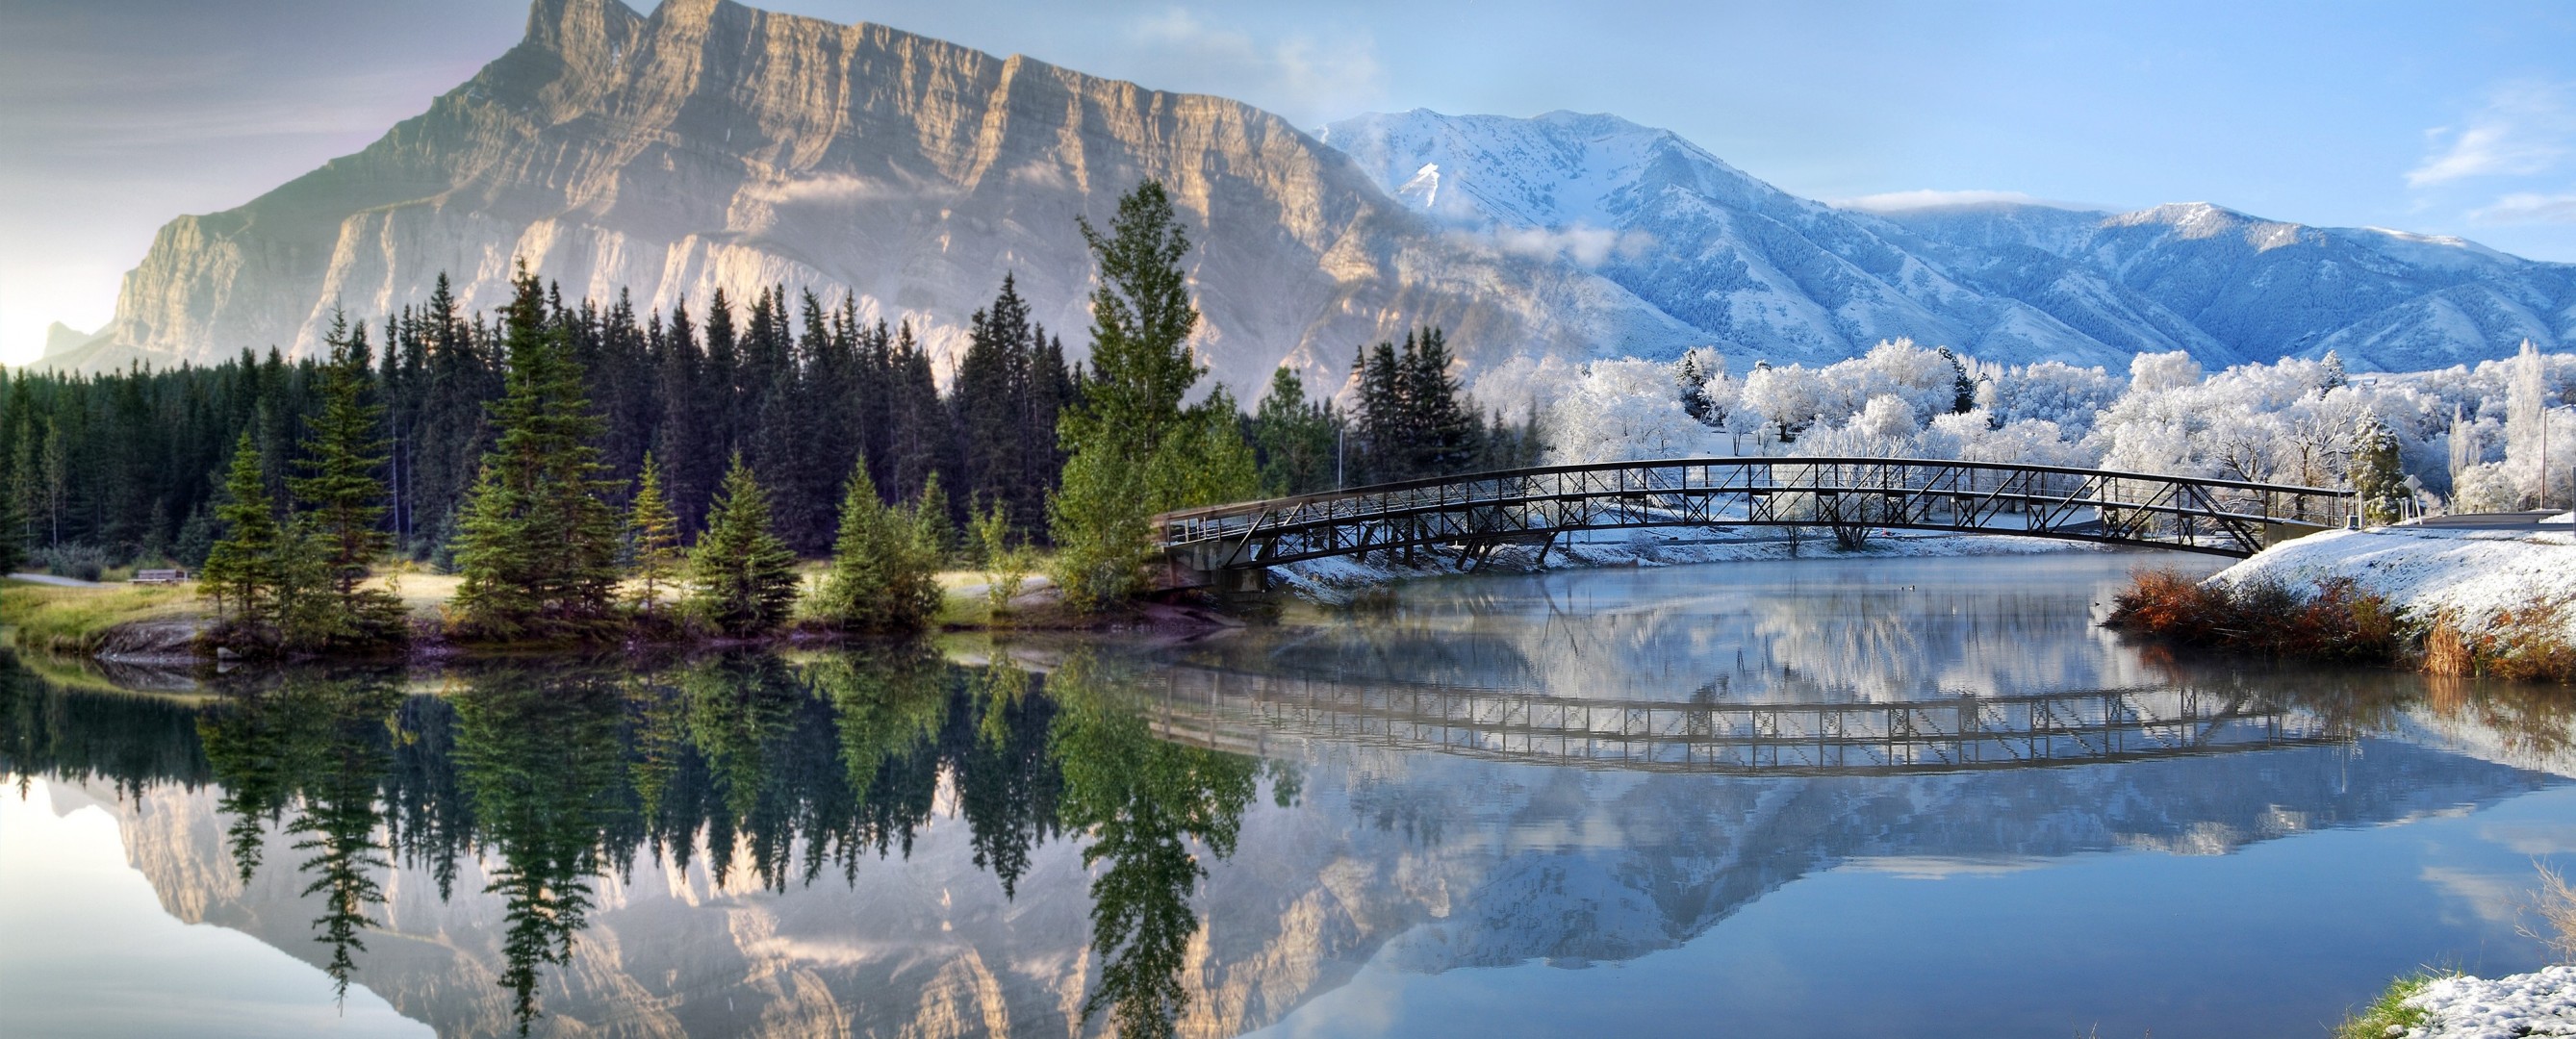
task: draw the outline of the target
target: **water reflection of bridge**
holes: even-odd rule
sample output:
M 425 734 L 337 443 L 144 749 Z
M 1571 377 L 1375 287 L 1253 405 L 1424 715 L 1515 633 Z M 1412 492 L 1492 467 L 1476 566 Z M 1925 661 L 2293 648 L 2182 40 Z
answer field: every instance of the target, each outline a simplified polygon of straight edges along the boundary
M 1285 738 L 1620 770 L 1805 775 L 1905 773 L 2047 766 L 2210 754 L 2337 742 L 2349 737 L 2343 727 L 2242 690 L 2158 687 L 1997 696 L 1965 694 L 1918 701 L 1752 703 L 1608 700 L 1467 687 L 1356 682 L 1197 669 L 1169 670 L 1153 717 L 1159 733 L 1173 740 L 1257 754 Z

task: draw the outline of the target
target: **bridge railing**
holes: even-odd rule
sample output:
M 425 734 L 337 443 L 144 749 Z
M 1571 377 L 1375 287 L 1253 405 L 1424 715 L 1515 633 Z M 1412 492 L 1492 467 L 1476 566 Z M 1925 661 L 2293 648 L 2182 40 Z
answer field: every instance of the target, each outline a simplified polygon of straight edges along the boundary
M 1964 460 L 1848 457 L 1757 457 L 1655 460 L 1541 467 L 1412 480 L 1292 497 L 1178 511 L 1155 517 L 1158 538 L 1165 549 L 1298 538 L 1288 552 L 1302 558 L 1384 547 L 1396 526 L 1416 528 L 1403 536 L 1414 542 L 1464 535 L 1507 535 L 1571 529 L 1679 525 L 1864 523 L 1883 526 L 2035 533 L 2246 554 L 2265 545 L 2282 525 L 2308 530 L 2341 525 L 2353 513 L 2351 491 L 2209 478 Z M 1274 551 L 1213 560 L 1224 567 L 1289 561 Z M 1316 531 L 1350 532 L 1315 541 Z
M 2014 695 L 1957 695 L 1917 700 L 1759 703 L 1606 700 L 1507 690 L 1177 670 L 1167 672 L 1155 728 L 1164 737 L 1256 753 L 1273 740 L 1312 740 L 1649 771 L 1834 774 L 2023 767 L 2262 749 L 2348 740 L 2347 727 L 2244 691 L 2170 687 L 2115 688 Z

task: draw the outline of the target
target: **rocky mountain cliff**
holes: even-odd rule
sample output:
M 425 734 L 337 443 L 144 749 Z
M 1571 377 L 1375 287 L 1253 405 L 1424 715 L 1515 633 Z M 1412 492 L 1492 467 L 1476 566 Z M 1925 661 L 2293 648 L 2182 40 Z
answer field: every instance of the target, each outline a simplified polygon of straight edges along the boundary
M 2576 265 L 2530 262 L 2463 241 L 2371 229 L 2329 229 L 2262 220 L 2206 204 L 2167 205 L 2124 215 L 2009 203 L 1864 213 L 1797 198 L 1732 167 L 1675 134 L 1608 116 L 1556 112 L 1528 119 L 1415 111 L 1345 119 L 1318 132 L 1411 208 L 1504 248 L 1550 254 L 1596 271 L 1734 351 L 1783 359 L 1837 359 L 1899 334 L 2001 361 L 2062 360 L 2119 367 L 2135 352 L 2187 349 L 2211 366 L 2337 351 L 2355 368 L 2406 370 L 2507 356 L 2524 337 L 2550 348 L 2576 340 Z
M 1350 161 L 1269 113 L 1222 98 L 1167 93 L 873 26 L 771 14 L 724 0 L 667 0 L 644 17 L 612 0 L 537 0 L 523 42 L 361 152 L 335 160 L 232 211 L 171 221 L 124 284 L 109 340 L 148 359 L 201 361 L 271 344 L 309 353 L 338 306 L 364 317 L 423 298 L 443 270 L 468 308 L 498 305 L 519 259 L 574 294 L 605 298 L 630 288 L 639 306 L 704 301 L 719 287 L 739 297 L 768 284 L 857 296 L 862 313 L 914 321 L 939 355 L 959 347 L 962 323 L 1014 271 L 1041 319 L 1081 350 L 1090 264 L 1075 219 L 1105 224 L 1119 195 L 1149 176 L 1171 188 L 1198 245 L 1189 258 L 1204 318 L 1197 344 L 1223 381 L 1251 390 L 1282 360 L 1338 382 L 1353 347 L 1425 321 L 1446 325 L 1467 356 L 1494 350 L 1676 349 L 1694 334 L 1617 286 L 1582 271 L 1447 237 L 1382 194 Z

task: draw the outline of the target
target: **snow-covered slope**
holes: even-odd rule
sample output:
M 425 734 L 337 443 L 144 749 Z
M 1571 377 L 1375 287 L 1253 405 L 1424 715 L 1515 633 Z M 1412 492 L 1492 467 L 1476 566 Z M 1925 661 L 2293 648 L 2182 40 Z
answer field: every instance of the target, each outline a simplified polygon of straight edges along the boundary
M 1490 237 L 1506 248 L 1585 265 L 1709 336 L 1727 352 L 1749 359 L 1832 360 L 1860 353 L 1879 340 L 1907 336 L 2005 360 L 2054 358 L 2116 364 L 2137 350 L 2204 349 L 2211 344 L 2162 336 L 2107 337 L 2073 327 L 2036 307 L 1968 287 L 1890 238 L 1894 228 L 1786 193 L 1735 168 L 1677 135 L 1610 116 L 1556 112 L 1530 119 L 1415 112 L 1358 116 L 1323 128 L 1318 138 L 1352 157 L 1401 201 L 1463 231 Z
M 2576 340 L 2576 266 L 2527 261 L 2461 240 L 2374 229 L 2329 229 L 2269 221 L 2199 202 L 2119 214 L 2008 202 L 1860 212 L 1798 198 L 1738 170 L 1675 134 L 1610 116 L 1556 112 L 1528 119 L 1415 112 L 1358 116 L 1318 131 L 1405 204 L 1451 226 L 1511 248 L 1588 266 L 1739 355 L 1785 360 L 1840 359 L 1894 336 L 1953 346 L 1993 361 L 2061 360 L 2118 367 L 2133 353 L 2186 349 L 2211 367 L 2336 350 L 2355 369 L 2411 370 L 2502 357 L 2526 337 L 2549 349 Z
M 2267 220 L 2206 203 L 2171 204 L 2124 214 L 2076 213 L 2040 206 L 1992 203 L 1877 213 L 1904 232 L 1898 236 L 1970 285 L 2067 316 L 2026 272 L 2056 270 L 2055 286 L 2077 283 L 2130 293 L 2224 348 L 2216 358 L 2266 361 L 2285 356 L 2318 357 L 2333 349 L 2354 370 L 2418 370 L 2506 357 L 2525 337 L 2550 350 L 2576 341 L 2576 266 L 2525 260 L 2457 238 L 2425 236 L 2374 228 L 2324 228 Z

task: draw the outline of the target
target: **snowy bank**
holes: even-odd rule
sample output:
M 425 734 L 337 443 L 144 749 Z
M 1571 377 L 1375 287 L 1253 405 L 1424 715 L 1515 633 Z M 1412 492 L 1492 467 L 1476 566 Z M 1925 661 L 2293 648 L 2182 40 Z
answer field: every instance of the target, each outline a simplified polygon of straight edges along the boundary
M 2423 1021 L 2399 1034 L 2408 1039 L 2516 1039 L 2523 1036 L 2576 1035 L 2576 967 L 2552 966 L 2539 971 L 2493 979 L 2458 976 L 2434 979 L 2401 1003 L 2426 1015 Z
M 2576 639 L 2576 595 L 2576 532 L 2457 530 L 2395 526 L 2356 531 L 2330 531 L 2274 546 L 2213 576 L 2210 581 L 2237 584 L 2270 577 L 2294 588 L 2307 588 L 2326 578 L 2349 577 L 2364 591 L 2384 597 L 2418 625 L 2447 614 L 2462 631 L 2474 634 L 2489 630 L 2504 614 L 2556 609 L 2563 634 Z
M 1676 565 L 1713 562 L 1805 558 L 1846 558 L 2002 555 L 2066 551 L 2104 551 L 2104 547 L 2088 543 L 2018 536 L 1899 532 L 1877 534 L 1858 552 L 1836 551 L 1831 535 L 1821 529 L 1808 531 L 1795 540 L 1776 533 L 1745 534 L 1660 531 L 1604 532 L 1594 538 L 1570 540 L 1550 547 L 1542 566 L 1538 546 L 1518 545 L 1500 547 L 1476 572 L 1519 573 L 1568 568 Z M 1301 598 L 1328 605 L 1348 604 L 1357 593 L 1400 580 L 1462 573 L 1454 554 L 1424 549 L 1413 566 L 1390 562 L 1374 554 L 1365 563 L 1351 557 L 1331 557 L 1281 565 L 1270 569 L 1274 585 Z

